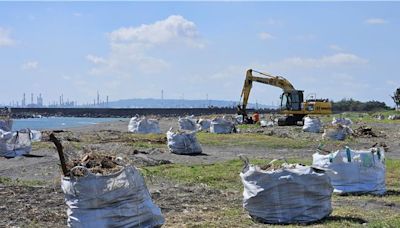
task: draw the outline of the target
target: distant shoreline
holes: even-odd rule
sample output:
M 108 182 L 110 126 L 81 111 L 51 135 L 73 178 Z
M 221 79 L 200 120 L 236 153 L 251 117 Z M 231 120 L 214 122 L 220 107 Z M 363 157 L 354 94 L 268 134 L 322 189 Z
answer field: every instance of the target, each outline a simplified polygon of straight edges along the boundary
M 227 114 L 236 114 L 236 108 L 11 108 L 11 117 L 14 119 L 49 117 L 79 117 L 102 118 L 128 118 L 137 115 L 154 115 L 166 117 L 173 116 L 198 115 Z M 261 113 L 268 113 L 277 112 L 277 110 L 263 109 L 258 111 Z M 254 110 L 248 109 L 251 113 Z

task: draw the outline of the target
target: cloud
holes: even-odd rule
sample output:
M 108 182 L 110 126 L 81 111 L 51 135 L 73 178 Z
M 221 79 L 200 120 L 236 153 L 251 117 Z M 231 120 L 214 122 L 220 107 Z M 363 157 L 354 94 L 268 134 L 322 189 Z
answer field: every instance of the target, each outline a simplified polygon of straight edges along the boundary
M 87 60 L 88 60 L 93 63 L 95 64 L 99 64 L 106 63 L 106 60 L 104 58 L 89 54 L 89 55 L 86 56 Z
M 292 67 L 315 68 L 319 68 L 337 66 L 346 66 L 353 65 L 364 64 L 369 61 L 354 54 L 348 53 L 338 53 L 333 55 L 320 57 L 321 58 L 310 58 L 294 57 L 288 58 L 278 62 L 273 63 L 269 64 L 273 66 L 278 66 L 287 68 Z
M 27 61 L 29 62 L 24 62 L 26 63 L 22 64 L 21 68 L 24 70 L 34 70 L 38 68 L 39 66 L 39 62 L 37 61 Z
M 274 39 L 274 35 L 273 37 L 270 33 L 265 32 L 261 32 L 260 34 L 259 32 L 259 38 L 262 40 L 267 40 Z
M 126 42 L 135 43 L 139 45 L 145 45 L 146 47 L 149 45 L 156 45 L 163 44 L 176 41 L 183 42 L 189 45 L 197 47 L 203 47 L 204 45 L 198 41 L 198 32 L 195 24 L 192 22 L 179 15 L 172 15 L 164 20 L 158 21 L 152 24 L 143 24 L 138 27 L 130 27 L 126 28 L 124 27 L 116 30 L 110 33 L 109 36 L 112 42 Z
M 340 51 L 341 52 L 345 50 L 341 47 L 335 44 L 331 44 L 330 46 L 329 44 L 329 48 L 332 50 L 336 51 Z
M 368 19 L 367 20 L 366 18 L 365 23 L 373 25 L 384 24 L 388 23 L 389 22 L 384 19 L 380 18 L 370 18 Z
M 196 26 L 194 22 L 190 21 L 179 15 L 172 15 L 163 20 L 157 21 L 151 24 L 145 24 L 135 27 L 123 27 L 108 33 L 110 52 L 107 57 L 103 57 L 91 54 L 87 55 L 85 58 L 96 66 L 90 71 L 93 74 L 116 74 L 125 77 L 129 77 L 135 73 L 159 73 L 169 68 L 170 64 L 169 62 L 157 56 L 164 51 L 176 52 L 184 48 L 203 48 L 204 44 L 202 43 Z
M 12 46 L 15 42 L 10 36 L 10 31 L 6 29 L 0 27 L 0 47 Z

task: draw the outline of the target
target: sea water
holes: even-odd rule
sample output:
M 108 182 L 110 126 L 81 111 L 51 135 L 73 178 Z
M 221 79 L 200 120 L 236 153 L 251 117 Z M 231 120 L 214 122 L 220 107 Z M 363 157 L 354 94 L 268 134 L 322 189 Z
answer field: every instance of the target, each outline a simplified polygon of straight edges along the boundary
M 113 121 L 124 120 L 124 118 L 96 118 L 74 117 L 45 117 L 43 118 L 38 118 L 16 119 L 13 120 L 13 130 L 17 130 L 25 128 L 33 129 L 37 130 L 48 129 L 62 129 L 71 127 L 75 127 L 84 126 Z

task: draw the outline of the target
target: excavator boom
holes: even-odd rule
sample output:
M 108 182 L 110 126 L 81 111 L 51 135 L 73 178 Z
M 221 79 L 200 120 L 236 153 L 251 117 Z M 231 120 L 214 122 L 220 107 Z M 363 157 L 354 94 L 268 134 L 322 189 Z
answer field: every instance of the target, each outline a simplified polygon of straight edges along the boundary
M 265 73 L 260 72 L 255 70 L 250 69 L 246 71 L 246 76 L 244 84 L 241 95 L 242 104 L 238 106 L 238 110 L 239 114 L 244 115 L 246 115 L 245 110 L 247 106 L 250 93 L 252 86 L 253 81 L 255 82 L 259 82 L 265 84 L 267 84 L 281 88 L 284 92 L 292 92 L 294 89 L 295 91 L 294 87 L 288 80 L 281 76 L 275 76 Z M 253 72 L 255 72 L 259 74 L 264 76 L 265 77 L 261 77 L 253 76 Z
M 250 69 L 246 71 L 246 76 L 244 84 L 241 95 L 241 103 L 238 107 L 238 114 L 243 116 L 243 120 L 247 120 L 247 115 L 246 108 L 248 103 L 250 92 L 252 88 L 252 83 L 257 82 L 281 88 L 283 91 L 281 98 L 281 112 L 287 116 L 283 118 L 277 123 L 280 125 L 293 125 L 302 120 L 304 116 L 311 114 L 317 114 L 315 115 L 326 114 L 331 114 L 331 103 L 327 99 L 323 99 L 317 100 L 318 99 L 304 101 L 303 90 L 296 90 L 292 84 L 285 78 L 281 76 L 274 76 L 270 74 L 264 73 Z M 254 72 L 261 76 L 254 76 L 253 73 Z

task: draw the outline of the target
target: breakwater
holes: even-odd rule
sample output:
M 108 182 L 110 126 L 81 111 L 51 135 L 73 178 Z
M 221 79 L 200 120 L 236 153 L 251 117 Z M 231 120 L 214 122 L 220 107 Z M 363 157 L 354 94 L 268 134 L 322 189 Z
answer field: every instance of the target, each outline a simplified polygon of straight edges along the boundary
M 234 108 L 11 108 L 12 118 L 28 118 L 38 116 L 52 116 L 75 117 L 90 117 L 95 118 L 104 117 L 111 117 L 128 118 L 137 115 L 148 115 L 171 116 L 199 115 L 226 114 L 236 114 L 237 110 Z M 272 112 L 277 110 L 259 110 L 260 113 Z M 248 109 L 250 113 L 255 110 Z

